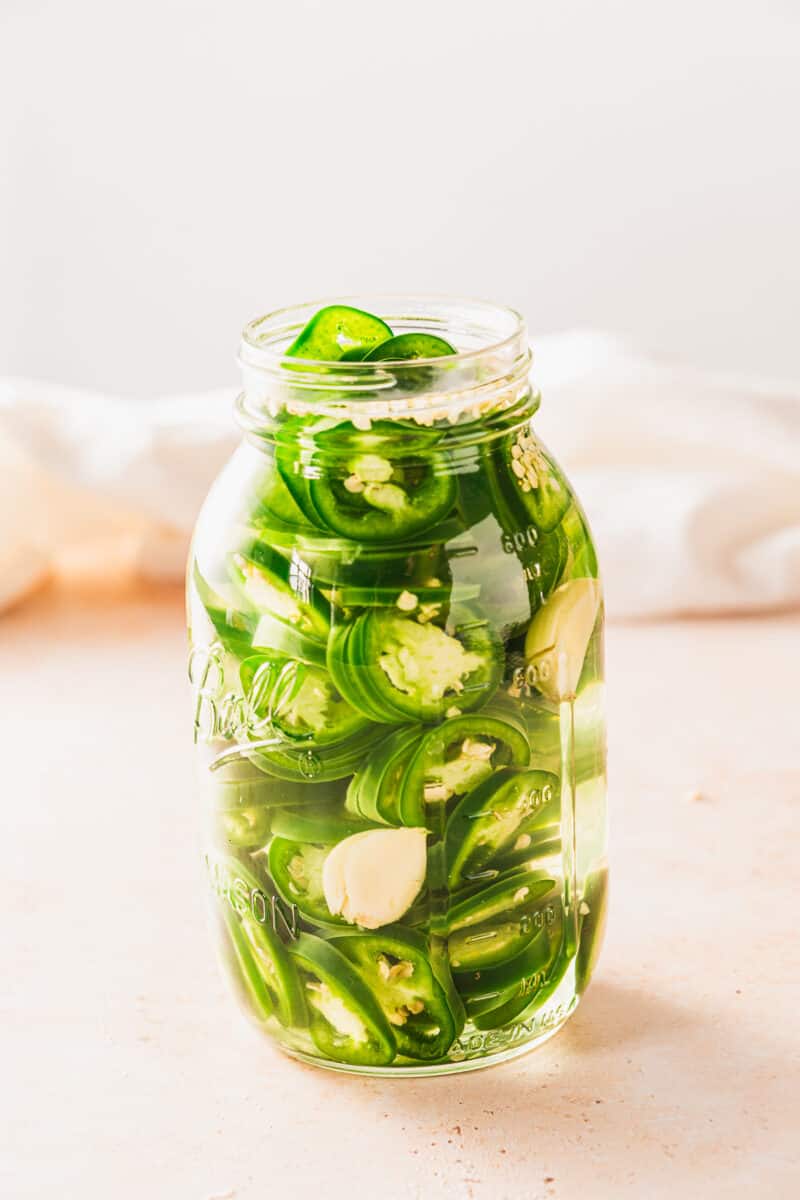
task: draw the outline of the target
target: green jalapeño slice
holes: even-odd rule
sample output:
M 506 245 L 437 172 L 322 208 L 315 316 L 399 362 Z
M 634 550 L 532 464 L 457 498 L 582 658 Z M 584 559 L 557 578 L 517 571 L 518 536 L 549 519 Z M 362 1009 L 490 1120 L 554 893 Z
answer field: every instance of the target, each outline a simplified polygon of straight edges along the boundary
M 566 480 L 544 448 L 529 429 L 522 429 L 506 440 L 499 451 L 494 453 L 489 461 L 489 469 L 494 487 L 509 500 L 516 498 L 536 528 L 543 532 L 551 531 L 560 523 L 571 503 L 571 494 Z
M 513 961 L 545 927 L 554 923 L 558 916 L 558 889 L 555 880 L 541 872 L 514 872 L 452 906 L 448 913 L 449 938 L 448 949 L 452 969 L 460 974 L 472 970 L 480 971 Z M 502 976 L 505 986 L 517 982 L 512 973 Z
M 397 1053 L 397 1046 L 389 1024 L 377 998 L 348 958 L 334 944 L 304 932 L 292 946 L 291 952 L 300 971 L 308 1010 L 311 1036 L 322 1054 L 334 1060 L 359 1065 L 384 1065 L 390 1063 Z
M 252 715 L 260 722 L 267 722 L 288 740 L 305 742 L 318 746 L 342 742 L 365 727 L 368 721 L 339 694 L 326 670 L 296 660 L 253 655 L 243 663 L 240 673 Z
M 251 902 L 253 896 L 265 897 L 260 880 L 239 858 L 218 859 L 217 865 L 228 882 L 228 893 L 220 897 L 222 912 L 245 985 L 257 1016 L 262 1020 L 274 1014 L 282 1025 L 300 1027 L 306 1024 L 306 1008 L 295 965 L 286 947 L 269 922 L 268 907 L 265 903 L 260 907 Z
M 392 337 L 392 332 L 388 325 L 378 317 L 357 308 L 344 305 L 332 305 L 319 310 L 298 335 L 286 352 L 287 357 L 317 361 L 356 360 L 384 341 Z
M 413 1059 L 438 1059 L 444 1055 L 463 1026 L 464 1011 L 445 962 L 433 956 L 427 940 L 421 935 L 396 925 L 374 933 L 348 934 L 334 937 L 332 942 L 353 964 L 378 1000 L 389 1023 L 400 1054 Z
M 308 524 L 324 532 L 369 545 L 397 545 L 437 525 L 453 508 L 458 489 L 448 456 L 436 450 L 438 435 L 416 429 L 397 429 L 384 421 L 365 431 L 344 435 L 342 422 L 318 435 L 319 455 L 298 454 L 295 438 L 303 435 L 303 424 L 295 419 L 283 430 L 276 454 L 276 464 L 291 503 L 302 515 L 303 524 L 295 523 L 301 536 Z M 289 502 L 283 502 L 283 512 L 289 514 Z M 360 420 L 354 410 L 352 420 Z
M 432 805 L 447 805 L 459 798 L 472 794 L 474 789 L 503 773 L 500 769 L 508 764 L 522 768 L 529 762 L 531 750 L 524 724 L 517 718 L 512 707 L 494 699 L 478 713 L 456 716 L 429 730 L 420 738 L 407 764 L 400 791 L 399 812 L 403 823 L 415 826 L 427 823 L 427 815 Z
M 449 818 L 445 837 L 448 860 L 448 885 L 454 890 L 497 875 L 514 860 L 540 857 L 560 847 L 560 789 L 558 777 L 546 771 L 532 770 L 520 771 L 502 770 L 496 772 L 461 801 Z
M 366 361 L 389 361 L 394 362 L 425 359 L 454 355 L 456 351 L 450 343 L 439 336 L 422 333 L 409 332 L 391 337 L 377 345 L 365 355 Z
M 380 739 L 370 753 L 366 761 L 355 774 L 348 788 L 346 806 L 349 812 L 355 816 L 381 823 L 397 825 L 402 823 L 402 795 L 409 764 L 417 750 L 422 735 L 422 727 L 414 725 L 403 727 Z M 417 826 L 423 826 L 423 819 L 412 823 Z
M 427 824 L 429 806 L 448 803 L 470 791 L 508 763 L 521 767 L 528 764 L 531 752 L 525 726 L 511 705 L 493 700 L 478 713 L 454 717 L 432 728 L 414 725 L 404 726 L 378 742 L 348 788 L 347 807 L 354 815 L 375 821 L 419 827 Z
M 422 391 L 431 384 L 433 377 L 433 368 L 425 364 L 429 360 L 456 355 L 455 348 L 445 339 L 433 334 L 413 332 L 407 332 L 393 337 L 373 348 L 365 358 L 367 362 L 384 362 L 398 384 L 409 393 Z M 405 363 L 414 364 L 410 368 L 404 367 Z
M 234 808 L 218 810 L 217 824 L 222 843 L 230 848 L 257 849 L 266 845 L 271 826 L 271 815 L 268 807 L 256 805 L 244 805 Z
M 331 627 L 325 605 L 308 579 L 263 542 L 257 541 L 248 548 L 248 552 L 236 551 L 230 557 L 229 570 L 231 579 L 241 596 L 244 609 L 257 619 L 251 641 L 253 650 L 264 648 L 279 652 L 285 656 L 324 665 L 326 640 Z
M 604 936 L 607 914 L 608 888 L 608 868 L 602 867 L 590 873 L 586 879 L 579 909 L 580 917 L 579 947 L 576 962 L 576 985 L 580 994 L 588 985 L 595 967 Z
M 335 469 L 307 483 L 309 501 L 320 525 L 343 537 L 370 543 L 406 539 L 433 525 L 452 508 L 456 493 L 454 477 L 448 472 L 446 459 L 441 455 L 432 454 L 426 457 L 390 457 L 384 452 L 353 452 L 342 464 L 340 473 Z
M 444 628 L 433 619 L 424 620 L 423 614 L 371 609 L 335 631 L 328 645 L 328 669 L 341 694 L 357 709 L 375 721 L 395 724 L 404 721 L 433 722 L 480 706 L 495 692 L 503 671 L 503 643 L 480 612 L 463 607 L 451 609 Z
M 294 904 L 304 918 L 319 926 L 344 925 L 344 919 L 333 914 L 326 903 L 322 879 L 323 866 L 329 850 L 328 846 L 297 842 L 281 837 L 274 837 L 268 855 L 269 872 L 281 897 L 289 904 Z
M 341 805 L 320 803 L 292 808 L 277 808 L 272 817 L 271 829 L 275 836 L 294 842 L 315 843 L 319 845 L 335 844 L 351 835 L 375 827 L 372 823 L 357 819 Z
M 227 904 L 221 913 L 227 936 L 227 947 L 222 952 L 233 959 L 236 967 L 235 978 L 238 986 L 245 998 L 247 1008 L 257 1021 L 264 1022 L 274 1015 L 275 1009 L 272 995 L 266 984 L 262 974 L 255 962 L 241 923 Z

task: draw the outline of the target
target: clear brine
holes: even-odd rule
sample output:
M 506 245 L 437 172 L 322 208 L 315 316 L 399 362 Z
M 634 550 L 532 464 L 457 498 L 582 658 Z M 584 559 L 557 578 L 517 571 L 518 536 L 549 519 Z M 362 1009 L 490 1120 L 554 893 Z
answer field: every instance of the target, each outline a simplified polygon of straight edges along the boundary
M 603 933 L 606 897 L 605 727 L 603 710 L 603 611 L 596 556 L 582 510 L 562 473 L 531 430 L 532 394 L 450 421 L 411 407 L 395 418 L 361 420 L 358 402 L 338 421 L 279 413 L 266 435 L 249 437 L 211 491 L 197 529 L 189 572 L 190 667 L 206 829 L 205 861 L 221 959 L 250 1018 L 290 1052 L 329 1065 L 361 1070 L 453 1070 L 493 1059 L 539 1040 L 564 1022 L 591 975 Z M 367 323 L 364 353 L 379 361 L 381 346 L 420 334 L 391 336 L 391 330 Z M 339 317 L 311 334 L 328 338 Z M 356 335 L 341 352 L 357 359 Z

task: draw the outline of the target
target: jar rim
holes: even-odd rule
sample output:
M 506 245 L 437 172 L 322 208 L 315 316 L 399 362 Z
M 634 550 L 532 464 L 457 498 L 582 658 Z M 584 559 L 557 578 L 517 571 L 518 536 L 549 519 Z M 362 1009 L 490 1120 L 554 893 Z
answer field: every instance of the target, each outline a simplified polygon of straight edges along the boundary
M 284 353 L 298 333 L 326 302 L 320 301 L 278 309 L 248 323 L 243 332 L 239 355 L 244 387 L 236 406 L 243 429 L 264 434 L 282 415 L 331 418 L 369 429 L 373 421 L 403 419 L 422 425 L 458 425 L 490 417 L 493 410 L 516 406 L 530 390 L 529 372 L 532 359 L 523 318 L 516 310 L 482 301 L 445 296 L 385 295 L 339 297 L 337 301 L 381 316 L 397 332 L 432 332 L 447 337 L 459 350 L 454 354 L 414 360 L 325 361 L 301 359 Z
M 401 366 L 405 373 L 472 363 L 481 357 L 506 356 L 518 346 L 522 355 L 527 352 L 525 320 L 516 309 L 488 301 L 449 294 L 361 293 L 320 299 L 275 309 L 249 321 L 242 330 L 239 357 L 241 365 L 269 370 L 286 366 L 314 371 L 323 368 L 327 373 L 357 378 L 374 377 L 377 366 L 383 371 Z M 288 357 L 284 352 L 296 335 L 319 310 L 330 305 L 347 305 L 378 315 L 396 332 L 398 327 L 421 332 L 450 332 L 451 339 L 475 340 L 481 343 L 458 348 L 456 354 L 415 360 L 383 360 L 379 363 L 351 361 L 345 362 Z

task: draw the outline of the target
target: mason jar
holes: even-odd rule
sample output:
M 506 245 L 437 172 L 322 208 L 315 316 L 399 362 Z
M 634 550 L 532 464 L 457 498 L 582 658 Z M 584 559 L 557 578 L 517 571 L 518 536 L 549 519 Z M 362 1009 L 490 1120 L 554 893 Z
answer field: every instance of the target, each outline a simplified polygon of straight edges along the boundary
M 370 1074 L 435 1074 L 472 1069 L 508 1059 L 542 1043 L 565 1023 L 589 982 L 603 935 L 606 907 L 606 762 L 603 702 L 603 607 L 596 555 L 585 515 L 571 486 L 531 424 L 541 398 L 530 380 L 531 356 L 523 323 L 516 311 L 470 301 L 379 295 L 346 302 L 379 314 L 396 332 L 420 330 L 446 337 L 456 354 L 401 362 L 307 361 L 284 352 L 320 305 L 305 305 L 273 312 L 246 325 L 239 350 L 244 383 L 237 407 L 244 440 L 213 486 L 198 521 L 188 570 L 189 658 L 209 900 L 220 962 L 242 1009 L 259 1030 L 290 1055 L 320 1066 Z

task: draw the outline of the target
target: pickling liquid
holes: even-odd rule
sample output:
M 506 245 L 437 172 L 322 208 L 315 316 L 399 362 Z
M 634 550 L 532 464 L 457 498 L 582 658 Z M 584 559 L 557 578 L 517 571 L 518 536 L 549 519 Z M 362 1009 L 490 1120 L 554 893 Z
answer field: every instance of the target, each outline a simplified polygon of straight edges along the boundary
M 483 1066 L 532 1048 L 563 1025 L 587 985 L 602 941 L 606 909 L 606 761 L 603 701 L 603 610 L 595 554 L 584 515 L 563 476 L 527 427 L 449 462 L 453 481 L 431 526 L 397 542 L 348 539 L 313 527 L 300 515 L 271 448 L 246 443 L 220 477 L 199 521 L 188 578 L 191 683 L 205 832 L 204 856 L 219 957 L 242 1007 L 256 1026 L 291 1054 L 326 1067 L 380 1074 L 424 1074 Z M 316 482 L 316 513 L 373 485 L 352 470 L 352 456 L 302 468 Z M 419 468 L 378 444 L 362 471 L 415 487 Z

